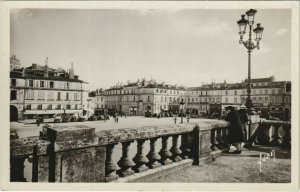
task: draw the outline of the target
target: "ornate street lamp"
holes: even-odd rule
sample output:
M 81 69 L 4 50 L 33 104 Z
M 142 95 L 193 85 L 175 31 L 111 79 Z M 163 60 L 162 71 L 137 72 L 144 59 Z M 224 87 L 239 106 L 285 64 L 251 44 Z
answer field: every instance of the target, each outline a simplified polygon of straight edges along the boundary
M 181 125 L 183 122 L 183 114 L 184 106 L 185 102 L 184 104 L 184 99 L 182 99 L 180 103 L 178 104 L 180 104 L 181 116 Z
M 251 108 L 253 108 L 253 104 L 251 98 L 251 53 L 255 48 L 259 49 L 260 48 L 259 43 L 262 38 L 262 35 L 264 28 L 260 26 L 260 23 L 258 23 L 256 29 L 251 29 L 253 28 L 254 22 L 254 18 L 257 11 L 253 9 L 251 9 L 246 12 L 247 18 L 246 20 L 244 13 L 242 16 L 241 14 L 241 18 L 237 23 L 239 27 L 239 32 L 240 38 L 239 43 L 244 45 L 247 50 L 248 54 L 248 75 L 247 92 L 247 96 L 246 103 L 245 104 L 248 110 L 248 112 L 251 112 Z M 247 28 L 248 25 L 249 27 L 249 33 L 248 40 L 244 41 L 243 37 L 246 32 Z M 252 39 L 252 30 L 256 34 L 255 40 L 256 42 L 256 46 Z

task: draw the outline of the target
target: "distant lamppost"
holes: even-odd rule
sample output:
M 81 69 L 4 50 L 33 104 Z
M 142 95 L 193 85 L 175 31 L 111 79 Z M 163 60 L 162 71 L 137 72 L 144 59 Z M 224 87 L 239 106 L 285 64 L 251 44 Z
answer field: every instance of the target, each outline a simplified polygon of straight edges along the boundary
M 180 103 L 178 104 L 180 104 L 181 116 L 181 125 L 183 122 L 183 114 L 184 106 L 185 102 L 184 104 L 184 99 L 182 99 Z
M 251 97 L 251 53 L 255 48 L 259 49 L 260 48 L 259 43 L 262 38 L 262 36 L 264 28 L 260 26 L 260 23 L 257 23 L 257 26 L 253 31 L 256 35 L 255 39 L 256 43 L 256 46 L 252 39 L 252 31 L 253 26 L 254 22 L 254 17 L 257 11 L 253 9 L 251 9 L 246 12 L 247 18 L 246 20 L 244 13 L 242 16 L 241 14 L 241 18 L 237 23 L 239 27 L 239 32 L 240 38 L 239 43 L 244 45 L 248 51 L 248 74 L 247 93 L 247 97 L 245 105 L 246 105 L 248 112 L 251 112 L 252 107 L 253 109 L 253 105 L 250 95 Z M 249 27 L 249 35 L 248 40 L 244 41 L 242 36 L 246 33 L 246 29 L 248 25 Z

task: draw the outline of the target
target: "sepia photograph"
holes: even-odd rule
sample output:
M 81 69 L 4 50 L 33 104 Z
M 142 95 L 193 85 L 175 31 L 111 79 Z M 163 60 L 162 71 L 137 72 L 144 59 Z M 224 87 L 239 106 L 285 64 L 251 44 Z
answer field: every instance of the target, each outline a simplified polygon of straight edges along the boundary
M 6 183 L 1 189 L 18 189 L 17 185 L 39 186 L 60 183 L 72 188 L 91 185 L 120 187 L 127 184 L 140 190 L 155 189 L 191 190 L 191 184 L 203 185 L 203 189 L 197 188 L 193 190 L 203 190 L 207 186 L 218 186 L 221 190 L 246 189 L 238 184 L 258 184 L 248 188 L 262 190 L 261 184 L 280 184 L 269 186 L 269 190 L 298 190 L 298 169 L 299 117 L 299 40 L 299 2 L 285 2 L 271 3 L 213 2 L 162 3 L 140 2 L 134 7 L 132 2 L 105 2 L 90 4 L 36 3 L 29 4 L 7 3 L 2 14 L 7 20 L 1 38 L 7 37 L 1 61 L 1 78 L 3 85 L 3 112 L 7 118 L 2 120 L 7 139 L 7 154 L 0 159 L 6 159 Z

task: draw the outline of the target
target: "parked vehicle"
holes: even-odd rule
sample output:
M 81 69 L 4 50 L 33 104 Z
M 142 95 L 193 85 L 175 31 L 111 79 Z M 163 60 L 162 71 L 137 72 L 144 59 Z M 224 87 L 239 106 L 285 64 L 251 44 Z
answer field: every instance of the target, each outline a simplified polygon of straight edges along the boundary
M 43 115 L 39 114 L 36 115 L 32 118 L 35 119 L 36 119 L 36 123 L 43 123 L 44 121 L 44 119 Z

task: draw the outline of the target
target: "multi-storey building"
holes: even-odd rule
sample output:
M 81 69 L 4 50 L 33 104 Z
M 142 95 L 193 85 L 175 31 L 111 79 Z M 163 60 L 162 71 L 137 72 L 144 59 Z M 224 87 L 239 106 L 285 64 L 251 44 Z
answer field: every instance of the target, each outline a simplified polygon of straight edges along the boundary
M 144 115 L 145 112 L 158 113 L 162 111 L 179 111 L 179 102 L 181 97 L 182 99 L 185 93 L 185 88 L 177 86 L 167 85 L 163 83 L 159 84 L 153 80 L 147 81 L 144 79 L 131 83 L 126 84 L 128 85 L 117 85 L 111 88 L 99 93 L 96 99 L 100 97 L 100 104 L 97 100 L 98 107 L 105 108 L 109 110 L 116 111 L 121 111 L 129 115 Z
M 19 67 L 14 67 L 15 63 L 12 63 L 10 74 L 10 117 L 11 121 L 21 120 L 34 118 L 37 115 L 47 118 L 51 118 L 54 114 L 61 113 L 81 113 L 84 107 L 84 101 L 87 94 L 85 90 L 86 83 L 78 79 L 78 75 L 74 75 L 73 63 L 68 72 L 60 68 L 59 69 L 55 69 L 48 67 L 47 60 L 44 66 L 33 64 L 29 67 L 21 67 L 17 65 Z M 12 57 L 11 61 L 16 61 L 16 57 Z
M 219 115 L 224 115 L 225 107 L 230 106 L 237 107 L 245 103 L 247 95 L 246 86 L 247 82 L 246 80 L 239 83 L 233 83 L 229 84 L 224 81 L 224 83 L 217 83 L 213 82 L 199 87 L 193 87 L 187 88 L 175 86 L 167 85 L 163 83 L 159 84 L 152 80 L 148 81 L 142 80 L 122 86 L 118 85 L 106 90 L 101 90 L 96 96 L 96 108 L 103 110 L 105 108 L 115 111 L 122 111 L 134 115 L 142 115 L 147 111 L 154 113 L 158 113 L 162 111 L 180 112 L 179 105 L 182 98 L 185 104 L 184 108 L 184 112 L 188 111 L 194 114 L 210 114 L 215 113 Z M 251 79 L 251 96 L 255 109 L 263 116 L 272 115 L 284 119 L 288 119 L 290 116 L 291 100 L 291 82 L 287 81 L 275 82 L 275 78 L 273 77 L 267 78 Z

